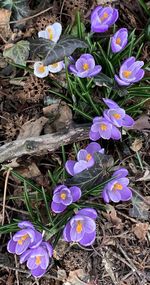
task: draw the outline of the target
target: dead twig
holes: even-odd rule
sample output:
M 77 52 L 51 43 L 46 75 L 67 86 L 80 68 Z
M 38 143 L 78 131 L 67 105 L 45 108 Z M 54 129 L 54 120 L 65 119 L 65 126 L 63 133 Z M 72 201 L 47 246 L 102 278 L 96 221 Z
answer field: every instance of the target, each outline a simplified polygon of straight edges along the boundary
M 5 161 L 10 161 L 16 158 L 18 158 L 24 155 L 32 155 L 34 154 L 39 155 L 54 151 L 63 145 L 67 145 L 72 143 L 75 142 L 83 140 L 88 139 L 89 135 L 89 127 L 87 126 L 79 126 L 81 127 L 77 127 L 70 129 L 65 133 L 58 132 L 60 133 L 56 133 L 45 135 L 44 135 L 37 137 L 31 137 L 14 141 L 6 144 L 1 147 L 0 148 L 0 163 L 2 163 Z
M 8 180 L 10 173 L 11 169 L 9 168 L 6 173 L 6 175 L 4 187 L 3 202 L 2 217 L 2 226 L 4 224 L 5 214 L 5 210 L 6 198 L 7 188 Z

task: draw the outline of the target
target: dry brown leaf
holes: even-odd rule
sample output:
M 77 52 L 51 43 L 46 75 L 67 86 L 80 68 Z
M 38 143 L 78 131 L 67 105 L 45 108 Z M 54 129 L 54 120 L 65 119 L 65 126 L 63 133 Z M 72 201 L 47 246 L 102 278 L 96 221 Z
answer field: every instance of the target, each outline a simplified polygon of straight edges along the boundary
M 88 284 L 89 279 L 89 275 L 88 277 L 84 270 L 80 269 L 77 270 L 73 271 L 70 271 L 69 275 L 67 279 L 67 283 L 66 281 L 63 285 L 88 285 L 89 283 Z
M 143 177 L 140 178 L 135 181 L 150 181 L 150 172 L 147 168 L 143 176 Z
M 0 33 L 4 39 L 8 38 L 8 36 L 9 38 L 12 32 L 10 28 L 9 22 L 10 22 L 11 11 L 9 10 L 4 9 L 0 9 Z
M 40 135 L 43 128 L 46 123 L 47 123 L 48 119 L 44 117 L 39 117 L 41 118 L 34 120 L 36 119 L 33 119 L 27 122 L 21 127 L 20 132 L 17 138 L 18 140 L 20 139 L 24 139 L 30 137 L 35 137 Z
M 120 227 L 122 225 L 122 221 L 117 215 L 115 208 L 111 205 L 107 205 L 106 208 L 107 213 L 103 213 L 103 214 L 107 219 L 107 220 L 111 222 L 115 225 Z
M 136 120 L 134 125 L 130 129 L 138 130 L 140 131 L 146 129 L 150 129 L 150 119 L 148 115 L 144 115 L 142 116 L 137 120 Z
M 141 139 L 137 139 L 137 137 L 132 144 L 130 148 L 135 152 L 137 152 L 142 148 L 143 144 Z
M 149 227 L 149 223 L 138 223 L 132 227 L 132 230 L 136 237 L 140 240 L 144 240 L 147 234 Z
M 37 177 L 41 175 L 41 173 L 39 169 L 33 161 L 31 164 L 25 167 L 22 167 L 21 169 L 21 167 L 17 169 L 18 174 L 19 173 L 26 178 L 33 178 Z

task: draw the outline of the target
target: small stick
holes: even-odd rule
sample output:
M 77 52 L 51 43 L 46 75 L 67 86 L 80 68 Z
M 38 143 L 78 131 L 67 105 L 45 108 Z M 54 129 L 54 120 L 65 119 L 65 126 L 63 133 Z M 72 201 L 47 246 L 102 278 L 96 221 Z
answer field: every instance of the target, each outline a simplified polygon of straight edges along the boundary
M 4 188 L 3 201 L 2 217 L 2 226 L 4 224 L 5 214 L 5 210 L 6 198 L 7 188 L 8 180 L 10 173 L 11 169 L 10 167 L 7 171 L 6 175 Z

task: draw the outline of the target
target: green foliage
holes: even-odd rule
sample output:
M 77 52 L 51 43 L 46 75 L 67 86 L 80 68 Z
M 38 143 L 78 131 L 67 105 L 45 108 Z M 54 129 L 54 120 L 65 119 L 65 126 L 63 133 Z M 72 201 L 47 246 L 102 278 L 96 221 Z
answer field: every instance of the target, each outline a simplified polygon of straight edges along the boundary
M 65 57 L 69 57 L 77 48 L 85 48 L 88 46 L 87 45 L 84 41 L 79 39 L 72 36 L 66 36 L 56 43 L 52 42 L 52 41 L 41 38 L 36 39 L 31 41 L 30 48 L 31 46 L 31 52 L 32 54 L 37 56 L 37 55 L 41 56 L 45 58 L 43 62 L 44 65 L 48 65 L 51 64 L 64 60 Z
M 27 41 L 22 40 L 18 42 L 11 47 L 7 49 L 4 50 L 3 55 L 4 57 L 12 60 L 15 64 L 23 66 L 26 66 L 26 60 L 28 59 L 29 55 L 29 51 L 30 47 L 29 46 L 29 42 Z

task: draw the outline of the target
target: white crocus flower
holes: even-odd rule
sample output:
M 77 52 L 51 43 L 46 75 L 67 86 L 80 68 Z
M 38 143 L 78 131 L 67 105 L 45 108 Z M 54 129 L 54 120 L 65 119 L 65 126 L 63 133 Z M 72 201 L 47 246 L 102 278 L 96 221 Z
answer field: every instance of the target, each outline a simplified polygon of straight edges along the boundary
M 48 76 L 49 72 L 48 66 L 44 66 L 42 62 L 35 62 L 34 67 L 34 75 L 40 78 L 44 78 L 44 77 Z
M 62 25 L 59 23 L 57 22 L 53 24 L 46 27 L 47 28 L 43 31 L 39 31 L 38 33 L 38 37 L 40 38 L 43 38 L 48 39 L 54 42 L 57 42 L 59 39 L 62 32 Z
M 48 65 L 48 68 L 49 72 L 54 73 L 60 72 L 64 67 L 64 65 L 63 61 L 61 61 L 50 65 Z

